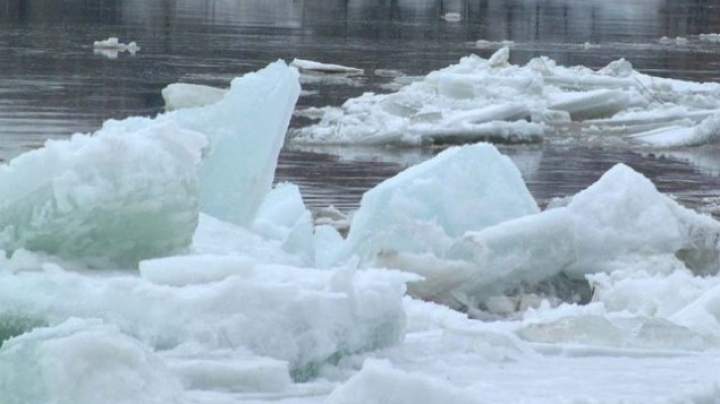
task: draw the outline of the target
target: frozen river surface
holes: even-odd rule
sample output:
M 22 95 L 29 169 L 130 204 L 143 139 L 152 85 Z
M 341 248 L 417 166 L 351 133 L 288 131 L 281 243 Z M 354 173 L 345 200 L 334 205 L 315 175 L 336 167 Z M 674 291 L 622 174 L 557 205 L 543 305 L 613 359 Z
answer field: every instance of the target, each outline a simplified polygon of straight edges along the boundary
M 711 1 L 653 0 L 622 2 L 555 0 L 551 1 L 433 0 L 362 1 L 358 0 L 253 0 L 238 2 L 219 1 L 1 0 L 0 9 L 0 157 L 8 159 L 51 138 L 64 138 L 75 132 L 94 132 L 105 119 L 154 114 L 162 110 L 161 88 L 177 81 L 226 87 L 232 77 L 259 68 L 276 59 L 307 59 L 362 68 L 367 74 L 349 79 L 305 81 L 299 107 L 337 105 L 366 91 L 383 92 L 396 75 L 419 76 L 447 66 L 472 52 L 487 58 L 498 46 L 476 47 L 476 41 L 513 41 L 511 63 L 522 64 L 542 54 L 562 65 L 599 68 L 616 59 L 628 58 L 637 70 L 652 75 L 701 81 L 716 81 L 720 75 L 719 45 L 698 40 L 698 34 L 720 32 L 719 7 Z M 505 152 L 517 159 L 530 189 L 541 204 L 554 197 L 572 194 L 586 187 L 616 162 L 627 162 L 653 180 L 662 191 L 671 193 L 689 205 L 712 211 L 720 193 L 720 155 L 711 146 L 653 153 L 589 141 L 550 138 L 543 146 L 511 148 Z M 282 154 L 277 179 L 298 182 L 309 205 L 317 207 L 332 204 L 345 209 L 355 208 L 363 191 L 403 168 L 433 156 L 437 149 L 359 149 L 327 147 L 308 149 L 290 148 Z M 93 51 L 92 42 L 112 36 L 138 43 L 142 49 L 133 56 L 124 52 L 113 58 Z M 459 22 L 441 18 L 449 13 L 460 13 Z M 308 123 L 296 118 L 294 127 Z

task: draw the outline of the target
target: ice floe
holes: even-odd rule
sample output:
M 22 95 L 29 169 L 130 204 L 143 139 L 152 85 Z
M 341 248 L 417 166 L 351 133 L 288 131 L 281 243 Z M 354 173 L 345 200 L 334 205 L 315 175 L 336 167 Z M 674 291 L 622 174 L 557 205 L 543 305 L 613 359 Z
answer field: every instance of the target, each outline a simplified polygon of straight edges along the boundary
M 631 140 L 648 139 L 644 143 L 650 146 L 684 146 L 715 141 L 714 137 L 704 138 L 700 134 L 690 141 L 685 133 L 667 134 L 662 142 L 655 142 L 643 132 L 656 129 L 664 132 L 677 126 L 689 128 L 698 116 L 712 116 L 720 106 L 720 85 L 713 83 L 697 83 L 650 76 L 637 72 L 627 60 L 618 60 L 597 71 L 582 66 L 564 67 L 545 57 L 534 58 L 524 66 L 509 64 L 509 48 L 502 48 L 487 59 L 472 55 L 461 59 L 459 63 L 431 73 L 417 81 L 408 83 L 395 92 L 387 94 L 367 93 L 348 100 L 341 106 L 311 110 L 320 122 L 292 131 L 292 142 L 302 144 L 314 143 L 335 144 L 392 144 L 415 145 L 458 143 L 469 143 L 484 140 L 500 143 L 525 143 L 538 142 L 548 135 L 562 135 L 571 131 L 612 137 L 641 134 Z

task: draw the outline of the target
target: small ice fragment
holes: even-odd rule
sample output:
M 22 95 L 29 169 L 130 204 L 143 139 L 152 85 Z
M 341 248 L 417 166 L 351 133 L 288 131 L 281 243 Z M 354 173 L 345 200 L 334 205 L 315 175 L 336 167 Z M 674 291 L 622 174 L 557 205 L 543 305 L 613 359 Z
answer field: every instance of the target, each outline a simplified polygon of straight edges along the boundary
M 309 60 L 295 59 L 290 64 L 290 66 L 294 67 L 301 71 L 316 72 L 316 73 L 333 74 L 358 75 L 364 74 L 364 70 L 362 69 L 351 67 L 335 64 L 327 64 Z
M 461 14 L 457 12 L 448 12 L 442 16 L 442 19 L 448 22 L 457 22 L 461 21 Z
M 720 34 L 715 33 L 712 33 L 708 34 L 700 34 L 699 37 L 700 40 L 705 42 L 720 43 Z
M 107 39 L 93 42 L 93 48 L 112 49 L 116 49 L 120 48 L 120 43 L 118 38 L 116 37 L 110 37 Z

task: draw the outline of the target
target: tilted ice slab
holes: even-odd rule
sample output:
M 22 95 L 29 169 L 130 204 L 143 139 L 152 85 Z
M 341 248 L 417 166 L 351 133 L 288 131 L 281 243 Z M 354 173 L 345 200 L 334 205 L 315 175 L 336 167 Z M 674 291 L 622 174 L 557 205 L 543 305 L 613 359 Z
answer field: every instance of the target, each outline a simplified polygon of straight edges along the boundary
M 172 122 L 150 123 L 140 128 L 120 131 L 109 127 L 92 135 L 74 135 L 70 140 L 48 141 L 44 147 L 21 155 L 0 167 L 0 248 L 10 252 L 20 248 L 43 251 L 65 257 L 82 260 L 94 266 L 134 265 L 141 259 L 170 254 L 189 245 L 197 223 L 199 200 L 198 168 L 202 150 L 207 144 L 206 137 L 196 132 L 181 128 Z
M 343 253 L 344 257 L 356 255 L 365 263 L 372 261 L 378 254 L 407 253 L 430 253 L 440 257 L 453 241 L 468 231 L 476 231 L 517 217 L 537 213 L 539 209 L 526 187 L 519 171 L 509 158 L 500 154 L 494 146 L 482 143 L 476 145 L 450 148 L 432 159 L 412 167 L 374 187 L 363 195 L 359 209 L 354 215 Z
M 304 380 L 315 376 L 319 366 L 350 354 L 382 348 L 401 342 L 404 335 L 405 317 L 401 301 L 408 275 L 386 271 L 355 271 L 343 268 L 334 272 L 275 265 L 258 265 L 239 257 L 206 256 L 172 257 L 140 263 L 142 278 L 129 275 L 89 276 L 66 271 L 35 256 L 18 255 L 2 265 L 4 271 L 0 276 L 0 336 L 16 335 L 42 324 L 55 326 L 73 317 L 100 319 L 141 342 L 151 351 L 184 353 L 188 344 L 197 347 L 193 360 L 209 359 L 223 351 L 244 352 L 285 362 L 295 380 Z M 13 272 L 9 268 L 23 268 Z
M 538 142 L 546 135 L 571 130 L 589 131 L 603 135 L 615 134 L 620 126 L 625 134 L 633 134 L 674 125 L 690 126 L 688 121 L 700 115 L 710 115 L 720 108 L 720 85 L 712 83 L 699 83 L 655 77 L 639 73 L 624 59 L 618 60 L 599 70 L 582 67 L 564 67 L 545 57 L 534 58 L 524 66 L 508 64 L 508 48 L 503 48 L 486 60 L 473 55 L 461 59 L 459 63 L 431 73 L 391 94 L 367 94 L 346 101 L 342 106 L 312 110 L 320 115 L 318 123 L 292 131 L 294 143 L 359 144 L 426 144 L 467 143 L 482 140 L 505 143 Z M 668 123 L 666 113 L 673 108 L 684 109 L 684 114 L 673 113 L 674 119 Z M 626 116 L 642 112 L 645 118 L 629 120 Z M 695 137 L 694 143 L 704 141 L 699 137 Z
M 679 205 L 670 198 L 659 193 L 650 181 L 627 166 L 619 164 L 604 174 L 598 182 L 574 196 L 567 206 L 555 208 L 536 215 L 521 217 L 478 232 L 470 232 L 457 241 L 447 252 L 446 259 L 470 262 L 475 269 L 467 278 L 459 277 L 451 294 L 471 305 L 490 295 L 503 293 L 508 287 L 522 283 L 535 283 L 562 273 L 568 277 L 581 279 L 584 275 L 621 269 L 634 261 L 666 256 L 679 258 L 690 269 L 699 274 L 717 273 L 720 266 L 718 259 L 718 241 L 720 237 L 720 223 L 707 216 L 700 215 Z
M 102 130 L 130 131 L 150 125 L 154 122 L 175 121 L 180 127 L 198 131 L 206 135 L 209 142 L 200 169 L 201 210 L 220 219 L 244 226 L 250 225 L 266 194 L 271 188 L 278 155 L 283 144 L 289 122 L 300 91 L 297 71 L 280 60 L 256 72 L 249 73 L 232 81 L 229 92 L 221 101 L 205 107 L 180 110 L 162 114 L 155 118 L 131 118 L 121 121 L 107 121 Z

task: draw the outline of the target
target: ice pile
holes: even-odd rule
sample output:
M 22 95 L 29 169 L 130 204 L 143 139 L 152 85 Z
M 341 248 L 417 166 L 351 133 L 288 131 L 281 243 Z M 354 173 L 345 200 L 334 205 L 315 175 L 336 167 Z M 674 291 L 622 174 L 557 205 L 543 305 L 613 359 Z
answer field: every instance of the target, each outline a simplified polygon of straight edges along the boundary
M 650 76 L 635 71 L 630 63 L 622 58 L 597 71 L 582 67 L 562 67 L 546 56 L 533 59 L 523 66 L 509 64 L 509 49 L 504 47 L 487 59 L 472 55 L 461 59 L 459 63 L 434 72 L 394 93 L 386 94 L 367 93 L 346 101 L 342 106 L 314 109 L 306 114 L 321 116 L 318 123 L 292 131 L 294 143 L 360 144 L 426 144 L 467 143 L 483 140 L 504 143 L 539 142 L 544 136 L 562 134 L 572 130 L 587 135 L 613 137 L 632 134 L 632 141 L 661 147 L 693 145 L 717 141 L 717 136 L 701 128 L 689 129 L 712 117 L 720 108 L 720 85 L 696 83 Z M 643 133 L 660 129 L 665 134 L 658 141 L 655 133 Z
M 0 398 L 7 404 L 114 404 L 278 402 L 380 403 L 585 402 L 715 402 L 720 384 L 720 264 L 719 257 L 720 223 L 682 207 L 629 166 L 616 165 L 586 190 L 540 210 L 522 181 L 518 168 L 490 144 L 453 147 L 367 191 L 344 239 L 331 225 L 314 225 L 297 186 L 283 182 L 270 189 L 278 153 L 299 90 L 297 71 L 280 62 L 236 80 L 218 103 L 144 118 L 108 122 L 93 136 L 78 135 L 22 156 L 0 168 L 2 241 L 0 260 Z M 584 119 L 624 101 L 624 91 L 601 89 L 555 98 L 556 111 Z M 526 110 L 520 105 L 503 105 L 505 115 Z M 487 110 L 459 113 L 455 117 L 487 116 Z M 138 269 L 116 270 L 125 261 L 137 262 Z M 106 269 L 88 272 L 88 262 Z M 602 79 L 593 72 L 584 82 Z M 571 99 L 581 97 L 581 109 Z

